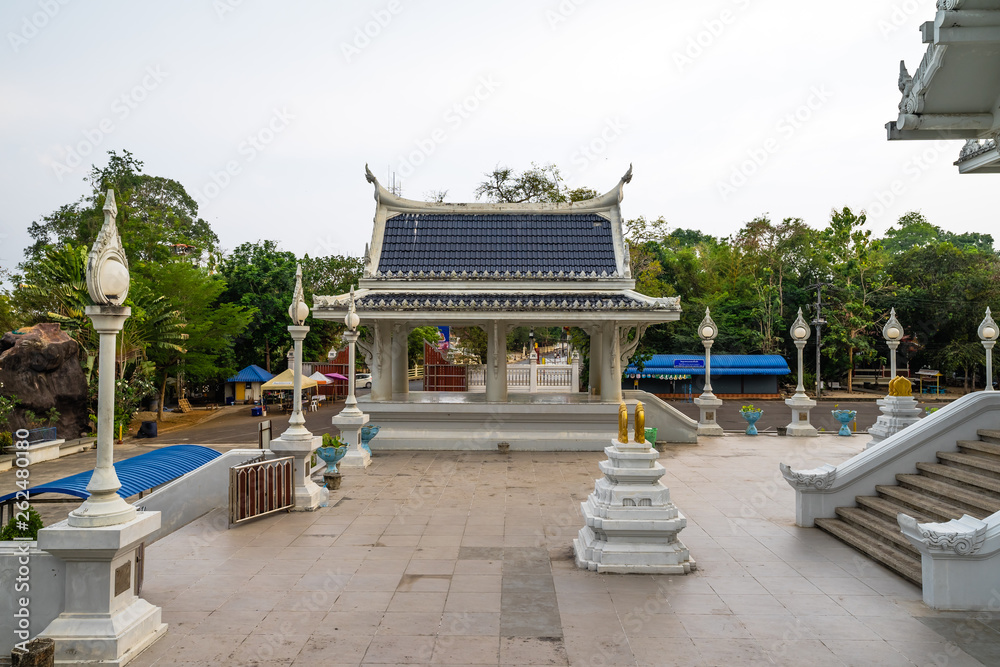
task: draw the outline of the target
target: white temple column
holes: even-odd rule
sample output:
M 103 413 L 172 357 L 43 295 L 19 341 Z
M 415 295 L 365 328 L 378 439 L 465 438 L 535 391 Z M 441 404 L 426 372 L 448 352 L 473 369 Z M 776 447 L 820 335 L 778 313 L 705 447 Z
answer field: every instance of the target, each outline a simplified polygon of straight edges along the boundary
M 486 402 L 506 402 L 508 398 L 506 360 L 506 325 L 494 320 L 487 323 L 486 328 L 488 340 L 486 375 Z
M 600 394 L 601 386 L 601 368 L 603 357 L 603 334 L 600 326 L 596 326 L 589 329 L 590 336 L 589 353 L 589 383 L 591 391 Z
M 391 365 L 392 369 L 392 394 L 403 398 L 407 397 L 409 385 L 408 364 L 408 328 L 405 323 L 395 322 L 392 327 Z
M 622 399 L 619 339 L 619 328 L 617 322 L 602 323 L 603 352 L 600 366 L 601 370 L 601 398 L 602 402 L 620 403 Z
M 391 369 L 392 321 L 379 320 L 372 323 L 374 340 L 372 347 L 372 386 L 370 395 L 371 401 L 389 401 L 392 397 L 392 373 Z

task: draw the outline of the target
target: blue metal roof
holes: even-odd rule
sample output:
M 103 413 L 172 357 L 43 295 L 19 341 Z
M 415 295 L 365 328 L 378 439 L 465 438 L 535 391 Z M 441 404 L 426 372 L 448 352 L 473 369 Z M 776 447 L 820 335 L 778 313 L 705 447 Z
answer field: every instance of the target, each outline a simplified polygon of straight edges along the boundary
M 240 371 L 234 376 L 227 379 L 226 382 L 266 382 L 272 379 L 274 375 L 256 365 L 250 365 Z
M 559 272 L 580 271 L 613 274 L 617 269 L 610 221 L 592 213 L 553 214 L 537 213 L 474 214 L 431 213 L 404 213 L 386 220 L 378 271 L 442 271 Z
M 116 462 L 114 466 L 122 486 L 117 493 L 123 498 L 127 498 L 175 479 L 203 465 L 220 456 L 219 452 L 206 447 L 195 445 L 175 445 L 156 450 Z M 61 479 L 31 487 L 29 492 L 32 497 L 45 493 L 60 493 L 85 499 L 90 495 L 86 488 L 93 474 L 93 469 Z M 1 502 L 14 498 L 17 492 L 0 497 Z
M 737 375 L 767 375 L 780 376 L 792 373 L 784 357 L 777 355 L 738 355 L 712 354 L 711 359 L 711 372 L 712 376 Z M 680 360 L 705 360 L 703 355 L 661 355 L 654 355 L 644 364 L 642 373 L 673 373 L 679 369 L 673 362 Z M 684 366 L 681 372 L 693 375 L 704 375 L 705 369 Z M 626 373 L 637 373 L 636 365 L 633 363 L 628 366 Z

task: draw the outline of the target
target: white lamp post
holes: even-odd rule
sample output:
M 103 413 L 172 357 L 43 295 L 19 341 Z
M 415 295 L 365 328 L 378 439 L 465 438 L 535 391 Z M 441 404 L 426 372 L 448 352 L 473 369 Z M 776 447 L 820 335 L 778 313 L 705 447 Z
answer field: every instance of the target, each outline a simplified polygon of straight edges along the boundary
M 96 467 L 86 490 L 91 494 L 78 508 L 69 514 L 67 521 L 69 526 L 80 527 L 108 526 L 125 523 L 136 518 L 136 509 L 117 494 L 121 485 L 113 465 L 116 362 L 116 338 L 131 313 L 131 308 L 123 305 L 129 291 L 130 277 L 127 261 L 115 223 L 117 211 L 113 190 L 108 190 L 104 208 L 105 222 L 89 254 L 86 275 L 88 292 L 95 305 L 86 307 L 85 311 L 99 335 L 97 454 Z
M 38 531 L 38 547 L 65 562 L 61 613 L 38 635 L 55 639 L 55 659 L 58 664 L 122 664 L 166 633 L 167 626 L 161 622 L 161 610 L 135 594 L 136 548 L 161 527 L 160 512 L 139 512 L 116 493 L 122 487 L 113 465 L 113 438 L 115 395 L 116 338 L 130 314 L 130 308 L 123 305 L 128 293 L 130 281 L 127 261 L 115 223 L 117 212 L 113 190 L 108 190 L 104 208 L 105 221 L 88 258 L 86 277 L 88 293 L 95 304 L 84 309 L 99 335 L 98 417 L 96 466 L 87 488 L 90 495 L 66 520 Z
M 290 416 L 287 428 L 280 437 L 271 441 L 270 449 L 277 454 L 294 457 L 293 481 L 295 485 L 295 511 L 313 511 L 328 499 L 328 491 L 311 480 L 311 455 L 321 444 L 321 437 L 315 436 L 305 427 L 305 420 L 302 410 L 301 388 L 302 343 L 311 327 L 303 325 L 310 311 L 303 299 L 302 278 L 301 266 L 297 266 L 293 299 L 288 311 L 293 324 L 287 327 L 293 341 L 294 353 L 293 376 L 293 410 Z
M 897 364 L 896 351 L 904 334 L 903 328 L 897 319 L 894 308 L 890 310 L 890 317 L 883 329 L 883 335 L 891 352 L 890 356 L 891 362 L 891 378 L 895 378 L 897 373 Z
M 700 417 L 698 427 L 698 435 L 713 436 L 723 436 L 724 432 L 721 426 L 717 423 L 717 413 L 723 402 L 713 395 L 710 376 L 711 372 L 711 348 L 718 333 L 718 329 L 711 317 L 709 308 L 706 308 L 706 314 L 699 326 L 698 333 L 705 350 L 705 381 L 702 395 L 693 400 L 700 410 Z
M 991 310 L 987 306 L 986 315 L 979 327 L 978 333 L 986 352 L 986 384 L 985 391 L 994 391 L 993 386 L 992 355 L 992 350 L 1000 333 L 1000 329 L 995 321 L 991 318 Z
M 803 375 L 803 350 L 811 334 L 810 328 L 803 317 L 801 308 L 799 308 L 797 317 L 790 328 L 790 334 L 797 349 L 798 373 L 796 391 L 792 398 L 786 399 L 785 403 L 792 410 L 792 419 L 786 428 L 786 434 L 790 436 L 805 437 L 818 436 L 818 431 L 811 425 L 810 412 L 817 404 L 815 400 L 809 399 L 804 390 Z
M 348 343 L 349 354 L 348 365 L 348 396 L 343 410 L 332 419 L 332 423 L 340 429 L 341 437 L 348 446 L 348 450 L 340 464 L 340 468 L 365 468 L 371 464 L 370 454 L 361 445 L 361 429 L 369 420 L 369 415 L 363 413 L 358 407 L 355 395 L 355 373 L 356 345 L 359 335 L 357 328 L 361 321 L 356 312 L 353 286 L 350 293 L 349 311 L 345 317 L 346 330 L 343 336 Z

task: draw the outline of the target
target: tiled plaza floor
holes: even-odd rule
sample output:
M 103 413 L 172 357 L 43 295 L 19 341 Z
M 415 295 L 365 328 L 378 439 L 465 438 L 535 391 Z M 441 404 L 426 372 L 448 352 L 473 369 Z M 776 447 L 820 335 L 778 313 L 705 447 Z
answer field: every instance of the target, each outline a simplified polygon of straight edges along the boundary
M 732 436 L 668 450 L 661 458 L 673 498 L 690 523 L 680 535 L 698 562 L 698 571 L 686 576 L 600 575 L 574 567 L 571 543 L 582 523 L 579 508 L 598 474 L 599 453 L 402 452 L 378 454 L 368 472 L 348 472 L 328 507 L 313 513 L 279 514 L 227 530 L 225 512 L 216 511 L 148 548 L 144 597 L 162 607 L 168 633 L 131 665 L 588 665 L 960 665 L 1000 664 L 1000 621 L 987 615 L 932 612 L 920 602 L 920 590 L 819 531 L 794 526 L 794 494 L 777 473 L 779 460 L 798 468 L 843 461 L 863 448 L 864 437 L 804 439 Z

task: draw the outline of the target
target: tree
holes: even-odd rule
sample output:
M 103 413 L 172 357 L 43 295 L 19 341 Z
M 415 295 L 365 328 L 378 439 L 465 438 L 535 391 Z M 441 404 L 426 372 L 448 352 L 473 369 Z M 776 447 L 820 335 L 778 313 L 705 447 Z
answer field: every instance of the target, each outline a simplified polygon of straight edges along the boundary
M 885 254 L 879 241 L 871 237 L 871 231 L 864 228 L 867 222 L 865 213 L 858 215 L 845 206 L 841 211 L 832 211 L 829 226 L 820 233 L 820 238 L 825 268 L 832 277 L 832 286 L 829 291 L 829 321 L 824 337 L 827 347 L 824 354 L 842 367 L 846 364 L 848 392 L 852 391 L 852 375 L 856 359 L 871 361 L 878 355 L 872 337 L 876 332 L 878 321 L 888 314 L 876 311 L 879 299 L 888 293 L 892 283 L 885 269 Z
M 994 253 L 992 235 L 971 232 L 956 234 L 931 224 L 920 211 L 911 211 L 900 217 L 896 226 L 888 228 L 882 243 L 885 249 L 892 254 L 896 254 L 907 251 L 915 247 L 926 247 L 935 243 L 948 242 L 962 249 L 974 249 L 987 253 Z
M 283 354 L 291 344 L 287 328 L 290 323 L 288 311 L 294 289 L 296 266 L 296 259 L 294 253 L 278 250 L 277 242 L 269 240 L 242 244 L 221 260 L 219 270 L 226 282 L 226 288 L 221 297 L 224 302 L 235 304 L 254 314 L 249 326 L 234 341 L 234 358 L 239 367 L 262 362 L 270 373 L 274 358 Z
M 234 341 L 248 326 L 254 313 L 249 307 L 223 301 L 221 297 L 227 287 L 225 280 L 219 275 L 209 275 L 205 269 L 185 261 L 172 261 L 161 266 L 150 286 L 150 290 L 162 294 L 164 299 L 179 317 L 183 339 L 177 347 L 158 346 L 147 355 L 156 365 L 155 377 L 160 398 L 159 407 L 161 420 L 168 378 L 182 373 L 186 381 L 196 382 L 221 380 L 238 370 L 232 351 Z
M 29 225 L 29 234 L 35 242 L 25 250 L 24 269 L 42 257 L 46 246 L 68 244 L 90 247 L 103 223 L 103 207 L 107 189 L 115 189 L 118 214 L 116 221 L 126 254 L 129 258 L 133 274 L 147 273 L 146 263 L 159 264 L 178 254 L 183 254 L 209 266 L 214 265 L 219 240 L 207 222 L 197 217 L 198 205 L 178 181 L 142 173 L 143 164 L 127 150 L 120 155 L 110 150 L 108 164 L 103 169 L 95 165 L 85 180 L 91 185 L 91 192 L 76 203 L 64 205 L 51 214 Z
M 551 163 L 540 166 L 533 162 L 531 168 L 519 173 L 508 167 L 499 165 L 491 172 L 484 174 L 488 178 L 476 188 L 476 200 L 486 197 L 488 201 L 498 203 L 563 203 L 596 197 L 596 191 L 589 188 L 580 188 L 570 191 L 563 181 L 560 171 L 557 166 Z
M 408 364 L 411 368 L 422 361 L 424 351 L 424 342 L 436 345 L 440 339 L 440 330 L 435 326 L 424 326 L 413 329 L 408 336 Z

